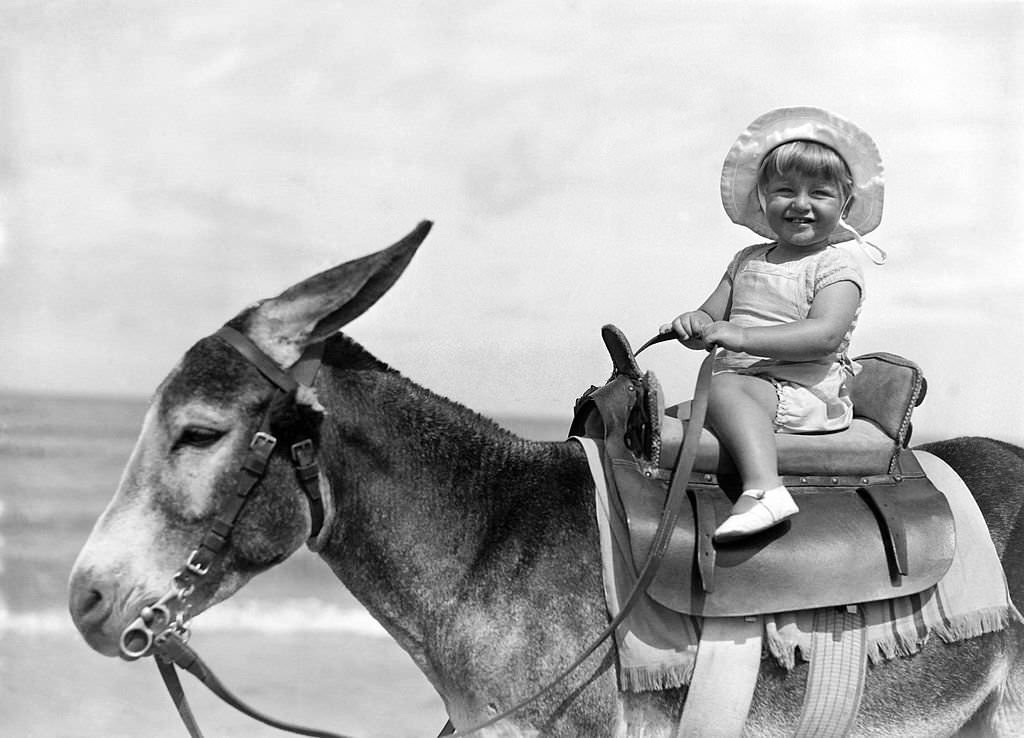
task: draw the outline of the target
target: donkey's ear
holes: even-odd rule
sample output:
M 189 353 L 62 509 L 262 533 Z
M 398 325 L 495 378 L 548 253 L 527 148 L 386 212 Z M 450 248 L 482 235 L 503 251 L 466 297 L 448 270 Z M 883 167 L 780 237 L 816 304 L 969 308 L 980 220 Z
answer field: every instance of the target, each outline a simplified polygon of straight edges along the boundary
M 403 272 L 432 226 L 431 221 L 422 221 L 405 237 L 388 248 L 355 260 L 350 261 L 311 277 L 289 288 L 278 296 L 264 302 L 257 308 L 255 332 L 261 335 L 253 338 L 259 343 L 302 346 L 328 337 L 363 313 L 388 291 Z

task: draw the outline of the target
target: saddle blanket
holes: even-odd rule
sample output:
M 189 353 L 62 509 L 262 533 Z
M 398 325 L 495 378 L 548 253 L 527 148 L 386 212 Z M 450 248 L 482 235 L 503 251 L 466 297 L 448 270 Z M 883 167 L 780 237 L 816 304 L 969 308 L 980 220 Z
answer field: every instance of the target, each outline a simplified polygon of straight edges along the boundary
M 877 602 L 851 603 L 861 610 L 867 633 L 868 656 L 872 664 L 917 653 L 933 633 L 945 642 L 959 641 L 1006 628 L 1012 617 L 1023 620 L 1010 600 L 1001 564 L 982 515 L 968 489 L 951 468 L 932 454 L 915 452 L 923 469 L 948 500 L 954 516 L 958 539 L 953 563 L 938 584 L 918 594 Z M 678 687 L 690 683 L 701 631 L 701 619 L 672 611 L 643 595 L 615 634 L 619 660 L 619 687 L 625 691 L 646 691 Z M 599 529 L 606 603 L 612 617 L 618 614 L 636 579 L 625 515 L 619 500 L 609 492 L 597 446 L 591 439 L 573 437 L 585 450 L 595 482 L 595 501 Z M 793 669 L 798 654 L 809 661 L 815 610 L 765 614 L 764 658 L 772 657 L 785 669 Z

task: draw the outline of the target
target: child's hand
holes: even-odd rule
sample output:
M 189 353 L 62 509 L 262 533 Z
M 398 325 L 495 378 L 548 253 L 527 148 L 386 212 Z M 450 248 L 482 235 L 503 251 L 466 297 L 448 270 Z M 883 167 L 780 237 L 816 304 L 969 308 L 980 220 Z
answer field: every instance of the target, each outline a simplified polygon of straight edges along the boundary
M 664 333 L 674 332 L 681 343 L 688 348 L 698 350 L 705 348 L 705 342 L 702 337 L 704 327 L 712 324 L 711 317 L 701 310 L 684 313 L 678 316 L 669 324 L 661 325 L 659 332 Z
M 718 346 L 733 351 L 740 352 L 744 351 L 744 329 L 727 321 L 717 321 L 704 326 L 702 330 L 703 347 L 710 349 Z

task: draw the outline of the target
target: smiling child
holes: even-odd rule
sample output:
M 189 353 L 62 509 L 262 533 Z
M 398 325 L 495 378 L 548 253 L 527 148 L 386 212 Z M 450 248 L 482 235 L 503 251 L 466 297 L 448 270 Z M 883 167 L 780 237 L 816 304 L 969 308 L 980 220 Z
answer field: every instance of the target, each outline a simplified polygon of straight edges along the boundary
M 877 149 L 869 136 L 844 118 L 814 107 L 773 109 L 753 122 L 730 149 L 722 174 L 722 200 L 732 220 L 773 241 L 745 248 L 734 256 L 717 287 L 699 309 L 683 313 L 661 328 L 662 333 L 674 331 L 681 342 L 692 349 L 718 348 L 708 407 L 708 424 L 737 464 L 744 490 L 726 521 L 714 532 L 716 541 L 726 541 L 766 530 L 799 511 L 779 475 L 774 434 L 828 432 L 847 428 L 853 416 L 848 382 L 857 369 L 846 353 L 864 298 L 864 278 L 852 253 L 833 244 L 853 238 L 883 257 L 885 253 L 860 238 L 880 223 L 883 195 L 882 166 Z

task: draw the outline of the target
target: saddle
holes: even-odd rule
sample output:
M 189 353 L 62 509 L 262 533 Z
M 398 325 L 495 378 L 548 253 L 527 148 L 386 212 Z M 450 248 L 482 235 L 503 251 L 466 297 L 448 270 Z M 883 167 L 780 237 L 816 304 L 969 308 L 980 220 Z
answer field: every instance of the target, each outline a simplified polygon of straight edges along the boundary
M 689 615 L 724 617 L 838 606 L 915 594 L 935 584 L 951 564 L 955 543 L 953 521 L 946 499 L 927 478 L 907 445 L 912 432 L 911 415 L 926 393 L 925 379 L 916 364 L 893 354 L 877 353 L 856 358 L 862 368 L 851 383 L 855 418 L 848 429 L 830 434 L 777 435 L 780 473 L 800 508 L 800 514 L 766 531 L 728 544 L 716 544 L 711 537 L 742 490 L 733 462 L 708 428 L 700 429 L 698 454 L 687 484 L 688 505 L 683 505 L 662 561 L 646 593 L 659 604 Z M 570 434 L 594 438 L 603 448 L 605 475 L 625 511 L 634 565 L 639 570 L 650 551 L 688 421 L 687 407 L 666 408 L 656 376 L 641 371 L 627 339 L 611 324 L 601 331 L 613 363 L 613 375 L 603 387 L 592 387 L 577 400 Z

